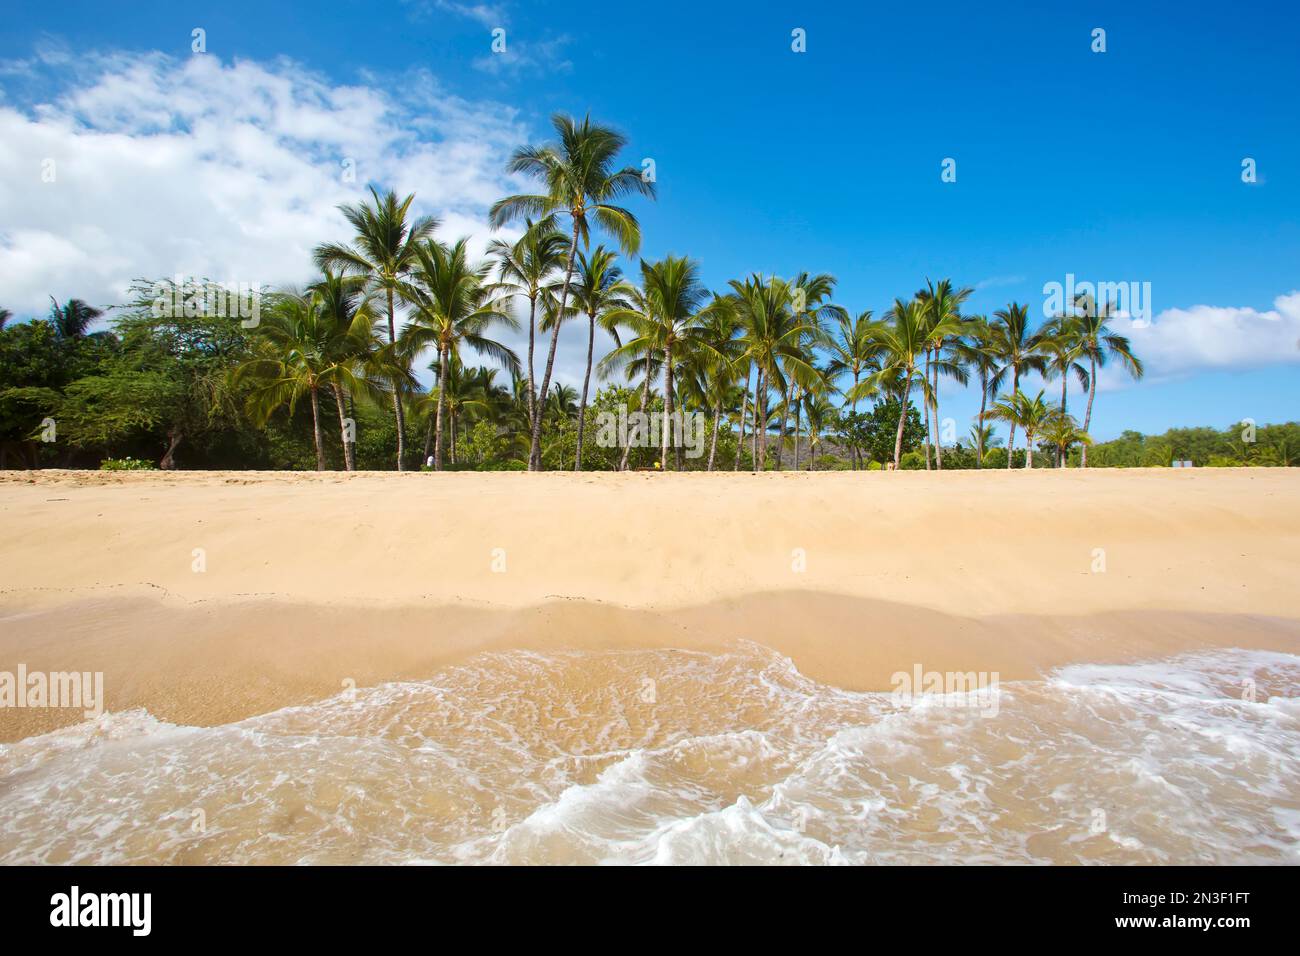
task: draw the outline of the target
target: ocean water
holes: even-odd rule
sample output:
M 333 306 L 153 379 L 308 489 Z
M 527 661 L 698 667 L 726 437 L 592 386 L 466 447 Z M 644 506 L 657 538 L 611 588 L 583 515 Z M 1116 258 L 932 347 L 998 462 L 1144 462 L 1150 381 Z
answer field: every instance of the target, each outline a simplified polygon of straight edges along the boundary
M 998 689 L 996 712 L 935 695 L 904 704 L 887 693 L 851 693 L 809 681 L 785 658 L 760 646 L 742 645 L 732 652 L 640 651 L 487 654 L 418 682 L 391 683 L 209 729 L 172 725 L 139 710 L 119 713 L 0 747 L 0 863 L 600 863 L 604 864 L 1119 863 L 1300 863 L 1300 656 L 1233 649 L 1135 664 L 1064 667 L 1045 680 L 1005 682 Z

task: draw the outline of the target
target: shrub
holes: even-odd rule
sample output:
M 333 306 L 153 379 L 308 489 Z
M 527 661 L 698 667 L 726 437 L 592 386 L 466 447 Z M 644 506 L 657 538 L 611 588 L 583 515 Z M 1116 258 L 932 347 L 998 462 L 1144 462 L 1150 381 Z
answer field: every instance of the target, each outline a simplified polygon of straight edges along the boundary
M 119 459 L 109 458 L 100 462 L 100 470 L 110 471 L 156 470 L 157 466 L 153 461 L 149 460 L 127 457 Z

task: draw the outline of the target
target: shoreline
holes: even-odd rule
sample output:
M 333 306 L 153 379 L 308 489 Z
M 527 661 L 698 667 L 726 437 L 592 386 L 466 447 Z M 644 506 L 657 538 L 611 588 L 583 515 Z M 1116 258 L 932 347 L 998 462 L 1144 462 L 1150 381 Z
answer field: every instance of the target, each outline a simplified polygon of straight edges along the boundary
M 781 652 L 812 680 L 850 690 L 889 690 L 889 674 L 913 668 L 999 673 L 1003 681 L 1034 678 L 1064 664 L 1128 662 L 1223 646 L 1300 652 L 1300 602 L 1293 585 L 1300 562 L 1300 470 L 1254 471 L 846 473 L 709 475 L 286 473 L 0 473 L 0 564 L 0 670 L 103 671 L 108 710 L 144 707 L 158 719 L 185 724 L 220 724 L 338 694 L 348 678 L 358 686 L 425 677 L 483 651 L 671 648 L 720 652 L 745 639 Z M 0 713 L 0 742 L 80 722 L 80 712 L 7 709 Z M 1090 570 L 1098 546 L 1105 550 L 1103 572 Z

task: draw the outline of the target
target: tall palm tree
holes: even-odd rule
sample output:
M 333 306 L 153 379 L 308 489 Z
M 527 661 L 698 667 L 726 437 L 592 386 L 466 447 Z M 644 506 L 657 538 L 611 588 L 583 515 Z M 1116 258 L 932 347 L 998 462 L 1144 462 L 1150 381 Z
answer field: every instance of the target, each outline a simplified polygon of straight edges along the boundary
M 1002 440 L 995 435 L 993 426 L 976 424 L 971 426 L 969 433 L 971 444 L 976 451 L 977 468 L 982 467 L 982 461 L 988 451 L 1000 445 Z
M 551 118 L 559 141 L 553 145 L 523 147 L 515 151 L 507 167 L 511 173 L 533 175 L 542 181 L 545 193 L 513 195 L 498 201 L 490 210 L 490 220 L 495 229 L 517 218 L 532 215 L 540 217 L 543 223 L 553 224 L 557 216 L 568 215 L 571 231 L 557 313 L 565 315 L 579 242 L 588 243 L 592 224 L 611 234 L 625 255 L 634 256 L 640 247 L 640 226 L 631 211 L 611 203 L 621 197 L 638 193 L 653 199 L 655 185 L 643 177 L 640 170 L 631 166 L 614 169 L 616 158 L 626 145 L 626 137 L 610 128 L 592 123 L 589 115 L 580 121 L 558 113 Z M 541 470 L 541 415 L 532 424 L 529 470 Z M 559 323 L 553 329 L 540 393 L 545 395 L 549 389 L 558 341 Z
M 740 362 L 753 364 L 757 375 L 754 393 L 754 439 L 753 468 L 758 472 L 766 467 L 768 392 L 775 390 L 780 396 L 787 394 L 788 384 L 787 375 L 797 373 L 810 379 L 816 374 L 806 344 L 812 337 L 821 342 L 825 335 L 807 317 L 794 309 L 794 288 L 790 283 L 776 277 L 765 279 L 756 273 L 744 281 L 732 280 L 730 285 L 735 297 L 736 309 L 744 328 Z
M 1112 331 L 1107 322 L 1113 316 L 1113 304 L 1109 302 L 1097 303 L 1090 296 L 1080 296 L 1076 303 L 1081 309 L 1079 320 L 1079 334 L 1084 354 L 1089 358 L 1089 370 L 1088 401 L 1082 430 L 1088 432 L 1096 391 L 1097 369 L 1105 366 L 1109 358 L 1116 358 L 1134 379 L 1140 379 L 1144 374 L 1143 362 L 1133 354 L 1128 338 Z M 1081 449 L 1081 467 L 1087 468 L 1087 444 Z
M 439 223 L 434 217 L 420 217 L 408 223 L 408 214 L 414 198 L 413 192 L 400 201 L 392 190 L 383 196 L 371 185 L 372 203 L 342 204 L 338 207 L 354 230 L 353 244 L 327 243 L 317 246 L 314 255 L 317 266 L 323 269 L 338 269 L 364 275 L 372 289 L 383 293 L 387 302 L 387 327 L 389 344 L 395 346 L 397 342 L 395 308 L 399 287 L 416 262 L 416 247 L 431 238 Z M 399 376 L 391 392 L 397 433 L 397 466 L 399 471 L 405 470 L 405 416 L 401 393 L 403 376 Z
M 659 347 L 653 336 L 641 336 L 636 330 L 653 326 L 652 307 L 643 290 L 627 283 L 622 294 L 623 306 L 606 314 L 601 324 L 615 337 L 616 347 L 605 355 L 597 365 L 597 374 L 603 381 L 622 368 L 629 383 L 641 379 L 642 387 L 637 408 L 629 407 L 629 411 L 649 412 L 653 381 L 659 373 L 662 364 Z M 619 471 L 627 470 L 632 446 L 628 443 L 624 445 L 619 465 Z M 638 347 L 629 349 L 620 337 L 620 329 L 630 334 L 630 341 L 638 342 Z
M 990 446 L 986 444 L 990 431 L 984 424 L 988 400 L 990 396 L 990 381 L 998 367 L 998 350 L 992 327 L 984 315 L 965 316 L 962 324 L 963 334 L 953 345 L 958 361 L 977 372 L 980 379 L 981 402 L 976 425 L 970 434 L 977 438 L 977 469 L 982 468 L 985 453 Z
M 893 464 L 894 470 L 899 470 L 903 432 L 906 420 L 912 386 L 917 377 L 919 363 L 930 346 L 929 327 L 924 304 L 915 298 L 905 301 L 897 298 L 887 314 L 887 322 L 880 327 L 879 334 L 883 348 L 881 370 L 871 377 L 877 385 L 886 384 L 897 389 L 900 402 L 900 414 L 897 428 Z M 927 376 L 920 375 L 923 399 L 927 400 L 931 387 Z
M 525 296 L 529 302 L 527 374 L 529 387 L 527 405 L 529 426 L 534 418 L 536 404 L 534 359 L 537 303 L 543 292 L 556 288 L 555 276 L 564 265 L 568 242 L 565 236 L 553 227 L 553 220 L 539 225 L 526 218 L 524 235 L 513 244 L 497 238 L 489 245 L 489 253 L 497 259 L 498 277 L 502 284 L 516 294 Z
M 817 450 L 820 445 L 823 432 L 834 427 L 840 412 L 827 391 L 816 393 L 805 393 L 803 400 L 808 419 L 810 455 L 808 469 L 810 471 L 815 470 L 815 465 Z
M 363 374 L 363 368 L 375 366 L 374 354 L 388 351 L 377 339 L 374 317 L 363 304 L 349 311 L 327 308 L 325 296 L 315 291 L 307 294 L 281 293 L 272 297 L 268 308 L 263 309 L 257 335 L 260 340 L 255 356 L 238 367 L 233 375 L 237 381 L 250 376 L 256 383 L 246 399 L 250 417 L 263 426 L 274 412 L 287 403 L 291 416 L 303 396 L 310 398 L 317 471 L 325 468 L 319 393 L 326 389 L 352 394 L 383 395 L 383 387 Z M 381 370 L 386 382 L 401 381 L 404 365 Z M 327 274 L 324 283 L 328 287 L 337 280 Z
M 582 466 L 586 412 L 593 361 L 595 332 L 599 319 L 607 331 L 616 332 L 617 321 L 605 318 L 626 306 L 624 295 L 628 287 L 622 280 L 622 270 L 615 264 L 616 253 L 600 245 L 589 253 L 579 251 L 574 284 L 572 290 L 575 308 L 588 317 L 588 338 L 585 371 L 579 406 L 574 471 L 580 471 Z
M 1068 406 L 1068 383 L 1071 373 L 1075 376 L 1084 390 L 1088 392 L 1090 378 L 1088 370 L 1077 360 L 1083 355 L 1084 347 L 1081 326 L 1077 317 L 1062 315 L 1049 320 L 1040 330 L 1042 338 L 1041 350 L 1045 356 L 1049 377 L 1059 377 L 1061 384 L 1060 413 L 1066 415 Z M 1063 465 L 1063 451 L 1058 444 L 1058 467 Z
M 872 310 L 866 310 L 853 319 L 846 311 L 837 318 L 837 327 L 828 347 L 831 355 L 826 371 L 829 378 L 833 381 L 844 375 L 851 376 L 852 381 L 847 393 L 850 397 L 850 414 L 856 414 L 856 405 L 859 398 L 858 387 L 864 376 L 878 372 L 880 368 L 880 358 L 883 348 L 879 333 L 879 323 L 873 319 Z M 854 470 L 858 470 L 861 454 L 856 446 L 851 449 L 851 465 Z
M 937 284 L 927 279 L 925 288 L 919 291 L 916 297 L 923 303 L 928 327 L 929 351 L 927 358 L 927 374 L 933 376 L 930 392 L 930 407 L 934 424 L 936 468 L 942 470 L 942 441 L 938 411 L 938 396 L 939 376 L 943 374 L 963 384 L 968 380 L 960 359 L 962 352 L 954 345 L 959 341 L 962 331 L 961 307 L 974 291 L 968 287 L 955 289 L 950 279 L 940 280 Z
M 635 336 L 616 351 L 626 357 L 657 351 L 662 357 L 664 400 L 664 423 L 661 432 L 661 463 L 664 470 L 668 469 L 667 455 L 672 431 L 670 423 L 674 410 L 674 381 L 675 363 L 681 363 L 696 349 L 709 349 L 697 317 L 709 294 L 700 278 L 699 267 L 694 260 L 670 255 L 656 263 L 641 262 L 643 295 L 648 311 L 643 313 L 635 308 L 616 308 L 607 315 L 611 323 L 627 325 Z M 678 443 L 678 463 L 680 467 L 681 448 Z
M 401 293 L 413 308 L 412 318 L 403 335 L 405 351 L 412 356 L 429 346 L 436 347 L 439 361 L 439 381 L 447 381 L 450 356 L 466 343 L 480 354 L 486 354 L 511 371 L 519 369 L 518 357 L 507 347 L 484 334 L 494 323 L 517 329 L 516 321 L 493 295 L 495 290 L 489 282 L 491 263 L 472 265 L 468 258 L 467 239 L 461 238 L 452 247 L 430 239 L 415 248 L 416 263 L 409 281 L 402 284 Z M 442 470 L 445 397 L 440 390 L 435 420 L 435 470 Z
M 1042 339 L 1041 335 L 1029 331 L 1027 306 L 1010 302 L 1006 307 L 995 312 L 994 341 L 1001 365 L 990 381 L 990 388 L 994 394 L 1000 392 L 1009 372 L 1011 377 L 1011 393 L 1013 397 L 1019 391 L 1019 381 L 1021 374 L 1029 372 L 1046 373 L 1046 357 L 1041 353 Z M 1008 419 L 1010 424 L 1008 444 L 1008 468 L 1011 468 L 1012 455 L 1014 451 L 1016 422 Z
M 1013 428 L 1018 425 L 1024 430 L 1026 437 L 1026 469 L 1033 469 L 1033 444 L 1034 436 L 1044 430 L 1058 410 L 1043 399 L 1043 390 L 1039 391 L 1035 397 L 1031 398 L 1021 391 L 1017 390 L 1005 399 L 995 402 L 989 412 L 990 417 L 1008 422 Z M 1007 455 L 1010 459 L 1010 448 Z
M 724 411 L 732 407 L 739 395 L 737 360 L 741 346 L 738 337 L 742 329 L 733 297 L 715 295 L 710 305 L 699 313 L 699 334 L 704 347 L 694 350 L 682 367 L 683 391 L 699 407 L 708 411 L 712 418 L 712 433 L 706 471 L 714 471 L 718 435 Z
M 805 271 L 798 274 L 790 284 L 791 296 L 791 308 L 796 320 L 808 326 L 802 341 L 808 365 L 812 365 L 812 347 L 827 344 L 829 338 L 822 325 L 848 315 L 845 309 L 828 301 L 838 280 L 828 273 L 811 274 Z M 808 389 L 822 387 L 821 372 L 810 373 L 802 366 L 793 366 L 788 361 L 783 363 L 786 368 L 787 387 L 783 395 L 776 458 L 776 470 L 782 469 L 789 412 L 792 406 L 796 411 L 796 418 L 800 420 L 802 411 L 801 394 Z M 796 433 L 796 453 L 798 446 L 798 438 Z

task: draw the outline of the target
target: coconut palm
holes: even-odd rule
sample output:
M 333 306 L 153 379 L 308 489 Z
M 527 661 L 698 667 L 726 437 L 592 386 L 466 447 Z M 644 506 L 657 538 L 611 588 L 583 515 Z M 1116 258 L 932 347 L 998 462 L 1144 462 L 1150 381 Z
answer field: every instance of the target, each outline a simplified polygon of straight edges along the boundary
M 830 340 L 823 327 L 823 323 L 837 322 L 847 315 L 847 310 L 828 301 L 834 289 L 837 279 L 828 273 L 812 274 L 801 271 L 790 284 L 791 298 L 791 310 L 796 320 L 808 327 L 801 340 L 805 362 L 794 365 L 782 359 L 788 385 L 783 394 L 776 457 L 776 470 L 782 470 L 789 411 L 793 407 L 799 420 L 802 413 L 801 396 L 806 390 L 822 386 L 821 372 L 809 372 L 806 367 L 812 364 L 812 349 L 817 345 L 825 346 Z M 797 421 L 795 445 L 798 450 Z
M 408 222 L 408 214 L 414 198 L 413 192 L 400 201 L 392 190 L 382 196 L 372 185 L 370 190 L 373 203 L 343 204 L 338 207 L 354 230 L 353 244 L 327 243 L 319 245 L 313 254 L 319 268 L 352 272 L 366 277 L 370 288 L 383 294 L 387 304 L 387 327 L 389 344 L 395 346 L 397 341 L 395 309 L 400 284 L 415 264 L 417 246 L 431 238 L 438 225 L 438 220 L 432 217 L 421 217 Z M 392 398 L 397 434 L 397 466 L 399 471 L 405 470 L 405 414 L 401 396 L 401 383 L 410 374 L 399 376 L 394 382 Z
M 649 411 L 653 382 L 660 372 L 662 363 L 661 350 L 653 336 L 641 336 L 636 330 L 653 326 L 652 307 L 643 290 L 627 283 L 622 294 L 623 306 L 606 314 L 602 324 L 615 337 L 616 347 L 605 355 L 597 365 L 598 378 L 605 380 L 622 368 L 629 383 L 641 379 L 642 387 L 637 408 L 629 407 L 629 411 Z M 632 445 L 628 443 L 624 446 L 618 470 L 627 470 Z M 621 340 L 620 331 L 630 339 L 626 344 Z M 638 344 L 632 348 L 626 347 L 634 341 Z
M 1000 446 L 1002 442 L 1001 438 L 997 437 L 992 426 L 975 424 L 971 426 L 969 433 L 971 444 L 976 451 L 977 469 L 982 465 L 982 460 L 990 449 Z
M 257 335 L 260 340 L 255 356 L 235 369 L 235 380 L 252 379 L 255 383 L 247 398 L 247 408 L 253 420 L 264 426 L 274 412 L 287 404 L 292 416 L 302 396 L 310 397 L 317 471 L 325 468 L 320 402 L 320 391 L 330 389 L 338 399 L 339 394 L 381 396 L 385 389 L 365 374 L 367 370 L 378 373 L 389 383 L 413 384 L 404 365 L 393 360 L 391 346 L 383 346 L 376 332 L 374 318 L 365 302 L 340 309 L 326 305 L 328 292 L 312 291 L 305 295 L 290 292 L 274 295 L 262 313 Z M 320 286 L 332 291 L 339 281 L 328 273 Z M 346 427 L 341 415 L 339 423 L 346 439 Z
M 965 385 L 968 377 L 960 360 L 961 352 L 959 345 L 963 325 L 960 308 L 973 292 L 970 287 L 954 288 L 951 279 L 942 279 L 937 284 L 927 279 L 925 288 L 918 292 L 916 297 L 924 306 L 929 333 L 930 348 L 927 357 L 927 377 L 932 376 L 930 403 L 934 428 L 936 467 L 942 470 L 942 443 L 938 413 L 938 386 L 941 373 Z
M 626 145 L 626 137 L 607 127 L 592 123 L 589 115 L 580 121 L 558 113 L 551 120 L 560 141 L 552 145 L 523 147 L 515 151 L 507 167 L 510 173 L 532 175 L 542 180 L 545 193 L 513 195 L 498 201 L 490 210 L 490 220 L 495 229 L 523 216 L 538 216 L 545 225 L 554 225 L 557 216 L 568 216 L 571 231 L 557 313 L 565 315 L 579 242 L 588 243 L 593 224 L 608 232 L 627 256 L 635 255 L 640 245 L 640 226 L 631 211 L 611 203 L 621 197 L 637 193 L 653 199 L 656 187 L 634 167 L 614 168 L 616 158 Z M 532 425 L 529 470 L 541 470 L 541 417 L 537 415 Z M 550 386 L 559 335 L 559 322 L 554 326 L 540 392 L 545 396 Z
M 1021 375 L 1028 372 L 1046 373 L 1046 357 L 1041 353 L 1042 337 L 1029 331 L 1027 306 L 1010 302 L 1006 307 L 994 313 L 993 340 L 1001 366 L 989 382 L 993 394 L 999 394 L 1009 372 L 1011 377 L 1011 393 L 1013 397 L 1019 390 L 1019 380 Z M 1016 422 L 1011 421 L 1008 443 L 1008 469 L 1014 451 Z
M 1058 410 L 1043 398 L 1043 390 L 1039 391 L 1035 397 L 1031 398 L 1021 391 L 1017 390 L 1005 399 L 995 402 L 989 410 L 990 417 L 1008 422 L 1013 428 L 1018 425 L 1024 430 L 1026 437 L 1026 468 L 1033 469 L 1033 446 L 1034 436 L 1044 430 L 1048 425 L 1052 417 Z M 1010 459 L 1010 447 L 1007 452 Z
M 1057 468 L 1065 468 L 1069 446 L 1076 444 L 1086 447 L 1092 443 L 1090 436 L 1080 428 L 1076 420 L 1062 409 L 1057 408 L 1048 418 L 1041 432 L 1043 439 L 1057 449 Z
M 530 426 L 535 413 L 536 395 L 532 383 L 536 382 L 534 362 L 537 302 L 542 293 L 556 288 L 555 276 L 564 265 L 568 240 L 549 221 L 540 225 L 526 218 L 524 235 L 513 243 L 498 239 L 492 241 L 488 253 L 497 260 L 498 277 L 502 285 L 518 295 L 523 295 L 529 301 L 527 372 L 529 387 L 527 399 L 528 419 Z
M 738 385 L 738 357 L 741 347 L 738 337 L 742 328 L 732 297 L 715 295 L 712 302 L 699 315 L 699 336 L 705 347 L 695 350 L 686 360 L 681 369 L 681 390 L 695 405 L 711 413 L 713 425 L 706 471 L 714 471 L 718 435 L 724 410 L 730 410 L 741 398 L 741 390 Z
M 893 464 L 895 470 L 899 469 L 903 433 L 912 387 L 918 376 L 918 366 L 930 346 L 929 328 L 925 305 L 916 298 L 907 301 L 896 299 L 878 333 L 882 347 L 881 369 L 866 382 L 878 389 L 883 386 L 897 391 L 900 402 L 900 413 L 896 436 Z M 927 376 L 923 374 L 919 377 L 924 401 L 931 387 Z M 853 394 L 859 393 L 860 389 L 854 389 Z
M 624 360 L 640 354 L 658 352 L 662 361 L 664 400 L 664 424 L 662 430 L 661 464 L 664 470 L 668 468 L 667 456 L 672 430 L 670 426 L 674 409 L 674 382 L 675 364 L 683 362 L 697 349 L 709 349 L 697 317 L 710 293 L 701 282 L 698 264 L 690 259 L 670 255 L 655 263 L 641 262 L 643 298 L 641 304 L 648 311 L 641 311 L 636 304 L 611 310 L 608 316 L 609 323 L 629 326 L 634 337 L 615 350 Z M 681 449 L 678 444 L 678 463 L 680 468 Z
M 84 338 L 89 334 L 89 326 L 104 314 L 102 310 L 92 307 L 81 299 L 73 298 L 62 306 L 51 296 L 50 320 L 60 338 L 70 340 Z
M 572 292 L 575 309 L 588 317 L 588 338 L 585 371 L 579 406 L 574 471 L 580 471 L 582 467 L 585 421 L 593 359 L 595 335 L 598 319 L 606 330 L 616 334 L 617 320 L 608 317 L 626 307 L 625 294 L 629 288 L 622 280 L 622 270 L 615 264 L 616 253 L 599 245 L 591 253 L 579 252 Z
M 810 381 L 816 374 L 805 343 L 811 338 L 822 341 L 823 335 L 806 314 L 795 311 L 794 286 L 776 277 L 765 279 L 756 273 L 744 281 L 732 280 L 730 285 L 735 296 L 736 309 L 744 330 L 739 362 L 753 365 L 757 376 L 754 391 L 754 433 L 753 468 L 757 471 L 766 467 L 768 392 L 773 391 L 782 396 L 787 395 L 788 375 L 797 373 Z
M 998 350 L 993 330 L 985 315 L 966 316 L 962 323 L 962 335 L 953 345 L 955 359 L 968 368 L 972 368 L 978 373 L 980 380 L 981 401 L 976 425 L 970 433 L 974 436 L 988 436 L 989 430 L 984 427 L 988 397 L 990 397 L 990 381 L 998 369 Z M 985 451 L 992 446 L 978 443 L 977 468 L 981 468 Z
M 484 334 L 496 323 L 514 329 L 519 325 L 494 295 L 495 289 L 488 280 L 492 266 L 488 263 L 473 265 L 469 262 L 466 238 L 451 246 L 429 239 L 415 248 L 416 261 L 409 280 L 400 286 L 402 297 L 412 306 L 412 319 L 403 334 L 403 348 L 411 356 L 430 346 L 436 347 L 439 361 L 439 381 L 447 381 L 450 356 L 465 344 L 513 371 L 519 368 L 519 358 L 507 347 Z M 442 470 L 445 397 L 440 391 L 435 417 L 434 446 L 435 470 Z
M 1084 390 L 1088 392 L 1090 379 L 1088 371 L 1078 360 L 1083 355 L 1084 345 L 1079 320 L 1075 317 L 1062 315 L 1049 320 L 1039 331 L 1042 338 L 1041 350 L 1044 354 L 1049 377 L 1059 377 L 1061 384 L 1060 411 L 1065 414 L 1068 406 L 1068 383 L 1071 373 L 1075 376 Z M 1058 459 L 1058 466 L 1063 465 L 1062 461 Z
M 879 323 L 873 319 L 873 311 L 867 310 L 852 319 L 847 312 L 838 317 L 836 329 L 828 344 L 831 358 L 827 366 L 827 376 L 832 382 L 845 375 L 851 376 L 851 384 L 846 393 L 849 397 L 850 414 L 855 414 L 857 401 L 860 397 L 858 386 L 864 377 L 879 371 L 883 347 L 879 335 Z M 851 451 L 851 463 L 854 470 L 859 468 L 860 452 L 855 446 Z
M 1133 353 L 1128 338 L 1112 331 L 1107 323 L 1113 314 L 1113 305 L 1109 302 L 1097 303 L 1091 296 L 1078 297 L 1076 304 L 1080 309 L 1079 322 L 1079 336 L 1084 354 L 1089 359 L 1088 401 L 1082 430 L 1088 431 L 1096 392 L 1097 370 L 1104 367 L 1109 358 L 1116 358 L 1134 379 L 1140 379 L 1144 373 L 1143 363 Z M 1081 467 L 1087 468 L 1087 444 L 1081 449 Z

